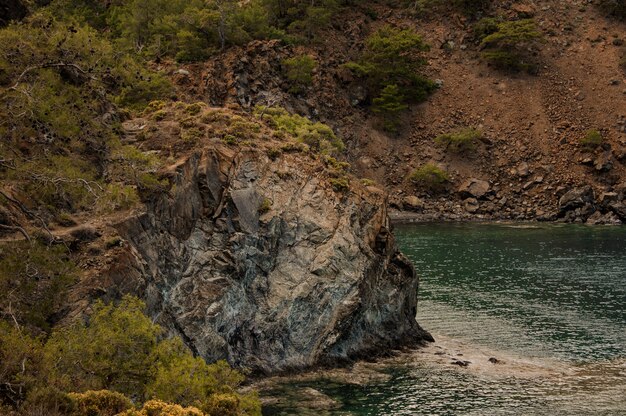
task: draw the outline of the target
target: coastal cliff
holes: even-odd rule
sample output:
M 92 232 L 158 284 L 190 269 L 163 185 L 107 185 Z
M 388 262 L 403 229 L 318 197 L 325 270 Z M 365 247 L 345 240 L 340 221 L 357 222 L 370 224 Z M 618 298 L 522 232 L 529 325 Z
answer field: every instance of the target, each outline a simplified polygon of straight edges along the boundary
M 337 190 L 328 179 L 320 161 L 302 154 L 284 153 L 273 161 L 267 154 L 267 145 L 256 148 L 235 148 L 214 141 L 182 159 L 168 172 L 171 189 L 148 204 L 144 213 L 129 218 L 114 226 L 128 243 L 126 266 L 114 268 L 119 280 L 111 289 L 133 291 L 147 302 L 149 313 L 162 325 L 180 336 L 194 351 L 207 360 L 227 359 L 231 364 L 263 373 L 272 373 L 336 362 L 358 357 L 386 354 L 389 349 L 416 345 L 431 338 L 415 321 L 418 279 L 412 265 L 398 250 L 390 230 L 385 192 L 352 180 L 349 189 Z

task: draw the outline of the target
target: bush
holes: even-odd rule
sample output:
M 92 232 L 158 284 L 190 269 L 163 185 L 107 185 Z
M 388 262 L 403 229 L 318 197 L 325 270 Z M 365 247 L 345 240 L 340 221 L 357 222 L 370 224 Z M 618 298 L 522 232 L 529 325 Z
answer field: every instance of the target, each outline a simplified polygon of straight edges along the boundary
M 272 202 L 270 199 L 266 198 L 265 197 L 259 205 L 258 209 L 258 213 L 262 215 L 270 211 L 272 206 Z
M 452 133 L 448 133 L 440 135 L 435 138 L 435 142 L 454 152 L 462 152 L 474 149 L 476 144 L 476 141 L 480 139 L 482 135 L 480 131 L 472 128 L 465 128 L 465 129 Z
M 289 134 L 298 141 L 307 145 L 313 150 L 325 154 L 334 152 L 343 151 L 344 147 L 343 141 L 337 137 L 330 127 L 320 122 L 314 122 L 304 117 L 297 114 L 290 114 L 285 109 L 278 107 L 273 107 L 257 106 L 254 113 L 270 122 L 271 126 L 281 132 Z
M 119 416 L 205 416 L 205 414 L 200 410 L 194 407 L 183 407 L 177 404 L 166 403 L 160 400 L 150 400 L 144 404 L 142 408 L 138 410 L 129 410 L 118 415 Z
M 599 131 L 595 129 L 591 129 L 586 132 L 585 136 L 580 139 L 580 144 L 586 147 L 593 148 L 597 147 L 601 145 L 603 141 L 603 136 Z
M 419 74 L 419 69 L 427 62 L 420 56 L 419 52 L 428 50 L 428 46 L 417 33 L 409 29 L 401 29 L 385 26 L 372 34 L 367 38 L 365 51 L 359 61 L 347 63 L 345 67 L 351 70 L 359 77 L 364 79 L 368 88 L 368 95 L 373 98 L 373 111 L 382 115 L 384 129 L 393 132 L 397 130 L 399 115 L 404 109 L 408 108 L 407 103 L 424 101 L 436 88 L 436 84 Z
M 344 192 L 349 190 L 349 180 L 345 177 L 341 177 L 339 178 L 332 178 L 331 177 L 330 182 L 334 190 L 338 192 Z
M 98 391 L 87 391 L 83 393 L 69 393 L 68 396 L 73 404 L 72 416 L 90 416 L 94 415 L 103 416 L 114 416 L 128 409 L 132 408 L 132 403 L 127 397 L 120 393 L 106 390 L 100 390 Z
M 125 296 L 118 305 L 97 303 L 88 324 L 80 323 L 68 328 L 55 330 L 45 346 L 46 355 L 51 365 L 51 381 L 62 390 L 112 390 L 126 395 L 136 400 L 157 399 L 180 404 L 184 406 L 195 405 L 201 406 L 208 402 L 212 394 L 229 393 L 239 398 L 242 403 L 255 403 L 254 396 L 240 395 L 235 389 L 245 380 L 242 375 L 222 361 L 208 365 L 202 358 L 194 356 L 179 338 L 158 340 L 164 331 L 143 314 L 144 304 L 136 298 Z
M 420 35 L 409 29 L 401 29 L 385 26 L 375 32 L 366 39 L 366 49 L 359 61 L 346 64 L 347 68 L 352 70 L 356 75 L 365 78 L 373 96 L 378 96 L 387 85 L 397 85 L 405 92 L 404 97 L 409 102 L 417 102 L 422 101 L 436 88 L 434 83 L 419 75 L 419 68 L 427 62 L 419 55 L 419 51 L 427 51 L 430 47 L 425 43 Z
M 17 406 L 25 400 L 26 396 L 45 376 L 43 347 L 40 339 L 29 336 L 27 332 L 10 323 L 0 320 L 0 402 Z
M 373 112 L 381 115 L 383 122 L 383 126 L 384 130 L 393 133 L 397 132 L 400 121 L 400 113 L 409 107 L 404 103 L 404 96 L 401 94 L 397 85 L 393 84 L 394 85 L 388 85 L 381 91 L 380 96 L 373 100 Z
M 30 243 L 25 241 L 21 242 L 4 243 L 0 248 L 0 312 L 4 318 L 8 318 L 36 332 L 49 331 L 54 316 L 65 300 L 65 295 L 69 287 L 77 278 L 76 267 L 69 258 L 67 248 L 62 245 L 48 246 L 38 242 Z
M 284 60 L 282 64 L 285 75 L 292 85 L 289 92 L 298 93 L 312 84 L 312 74 L 316 66 L 316 60 L 312 57 L 308 55 L 302 55 Z
M 415 170 L 410 176 L 410 180 L 418 186 L 433 191 L 441 190 L 449 180 L 449 176 L 448 173 L 434 164 L 428 163 Z
M 532 71 L 537 67 L 529 53 L 537 44 L 543 38 L 533 19 L 523 19 L 525 20 L 500 22 L 497 26 L 497 31 L 487 34 L 488 31 L 482 32 L 487 35 L 483 37 L 480 46 L 483 50 L 482 57 L 493 64 L 497 67 L 507 69 Z

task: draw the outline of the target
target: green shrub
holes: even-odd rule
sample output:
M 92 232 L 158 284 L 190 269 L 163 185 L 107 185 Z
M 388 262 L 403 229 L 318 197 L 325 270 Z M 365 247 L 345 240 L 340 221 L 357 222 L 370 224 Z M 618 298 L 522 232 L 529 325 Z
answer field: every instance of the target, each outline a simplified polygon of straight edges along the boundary
M 281 132 L 287 133 L 300 142 L 305 144 L 315 151 L 325 154 L 334 152 L 343 151 L 344 145 L 341 139 L 337 137 L 330 127 L 320 122 L 314 122 L 304 117 L 297 114 L 290 114 L 285 109 L 278 107 L 273 107 L 257 106 L 254 113 L 262 117 L 270 123 L 272 127 Z
M 67 248 L 63 245 L 48 246 L 42 243 L 35 242 L 31 243 L 25 241 L 0 244 L 0 315 L 8 317 L 36 332 L 49 330 L 53 320 L 53 316 L 64 303 L 66 293 L 71 284 L 75 282 L 77 275 L 77 269 L 69 257 Z
M 345 177 L 341 177 L 339 178 L 331 178 L 329 181 L 335 191 L 340 192 L 344 192 L 349 190 L 349 180 Z
M 200 410 L 194 407 L 183 407 L 177 404 L 167 403 L 160 400 L 150 400 L 144 404 L 142 408 L 138 410 L 132 409 L 117 415 L 120 416 L 208 416 Z M 214 415 L 211 412 L 209 416 Z
M 313 79 L 312 75 L 317 63 L 315 59 L 307 54 L 286 59 L 282 63 L 283 68 L 285 75 L 292 85 L 291 84 L 290 92 L 295 93 L 299 93 L 305 88 L 311 85 Z
M 586 132 L 585 136 L 580 139 L 580 144 L 586 147 L 594 148 L 600 146 L 603 141 L 603 136 L 599 131 L 595 129 L 591 129 Z
M 434 83 L 419 75 L 419 70 L 426 62 L 419 52 L 428 50 L 429 46 L 425 43 L 420 35 L 409 29 L 401 29 L 385 26 L 375 32 L 367 38 L 365 51 L 359 61 L 346 64 L 347 68 L 352 70 L 356 75 L 365 78 L 373 96 L 378 96 L 387 85 L 397 85 L 404 93 L 404 98 L 409 102 L 416 102 L 423 101 L 436 87 Z
M 270 211 L 272 206 L 272 202 L 270 199 L 266 198 L 265 197 L 259 205 L 258 209 L 258 213 L 262 215 Z
M 87 391 L 83 393 L 69 393 L 68 396 L 73 404 L 73 410 L 70 416 L 90 416 L 94 415 L 103 416 L 114 416 L 124 411 L 133 407 L 132 403 L 127 397 L 120 393 L 106 390 L 101 390 L 97 391 Z
M 535 23 L 533 19 L 523 19 L 525 20 L 500 22 L 496 31 L 483 37 L 480 45 L 483 50 L 482 57 L 487 61 L 492 63 L 497 67 L 507 69 L 532 71 L 537 67 L 532 57 L 529 53 L 542 39 L 542 35 Z
M 481 138 L 482 135 L 480 131 L 473 128 L 466 128 L 459 131 L 440 135 L 435 138 L 435 142 L 454 152 L 459 152 L 468 151 L 474 149 L 477 141 Z
M 0 386 L 4 386 L 0 392 L 0 401 L 16 406 L 21 404 L 26 399 L 26 395 L 35 388 L 45 375 L 44 355 L 41 339 L 31 337 L 28 332 L 12 323 L 0 319 Z
M 496 18 L 487 17 L 480 20 L 474 24 L 473 29 L 474 37 L 480 41 L 491 34 L 496 33 L 499 29 L 500 20 Z
M 404 102 L 404 96 L 401 94 L 397 85 L 394 84 L 385 86 L 381 92 L 379 97 L 375 98 L 374 97 L 372 111 L 382 116 L 384 130 L 393 133 L 397 133 L 400 122 L 400 113 L 409 107 Z
M 273 161 L 274 161 L 282 154 L 282 150 L 281 149 L 272 147 L 267 149 L 266 152 L 269 158 Z
M 410 176 L 410 180 L 418 186 L 433 191 L 441 190 L 449 180 L 449 176 L 447 172 L 435 165 L 430 163 L 427 163 L 414 171 Z

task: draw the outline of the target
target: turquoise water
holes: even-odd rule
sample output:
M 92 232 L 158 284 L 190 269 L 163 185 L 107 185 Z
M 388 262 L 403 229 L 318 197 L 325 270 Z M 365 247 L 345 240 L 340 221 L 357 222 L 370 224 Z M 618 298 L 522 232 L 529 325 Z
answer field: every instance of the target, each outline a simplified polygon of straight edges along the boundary
M 374 370 L 386 376 L 367 383 L 350 383 L 350 374 L 339 380 L 331 375 L 295 382 L 284 382 L 269 393 L 291 399 L 265 407 L 265 415 L 315 414 L 320 415 L 491 415 L 526 414 L 567 415 L 626 415 L 626 227 L 540 226 L 456 224 L 398 225 L 395 231 L 400 248 L 414 263 L 421 279 L 417 320 L 436 337 L 437 342 L 422 351 L 402 354 L 394 360 L 380 360 Z M 334 406 L 307 411 L 301 407 L 303 401 L 299 395 L 303 388 L 313 388 L 334 400 Z M 451 364 L 457 359 L 469 361 L 467 368 Z M 503 365 L 488 363 L 490 356 L 498 358 Z

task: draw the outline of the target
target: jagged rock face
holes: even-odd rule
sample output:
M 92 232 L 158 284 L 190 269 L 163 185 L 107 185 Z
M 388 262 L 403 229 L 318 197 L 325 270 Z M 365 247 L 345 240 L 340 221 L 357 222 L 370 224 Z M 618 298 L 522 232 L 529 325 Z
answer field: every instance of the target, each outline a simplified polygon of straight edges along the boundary
M 118 230 L 131 243 L 142 280 L 140 292 L 147 301 L 150 313 L 169 329 L 181 335 L 191 348 L 208 360 L 227 358 L 232 364 L 267 373 L 277 372 L 365 355 L 380 354 L 393 347 L 416 344 L 430 337 L 415 321 L 418 280 L 411 265 L 398 251 L 390 233 L 384 194 L 372 188 L 357 188 L 346 194 L 335 193 L 312 165 L 288 155 L 273 163 L 261 151 L 234 151 L 219 147 L 194 156 L 177 166 L 174 190 L 150 206 L 147 213 L 118 225 Z

